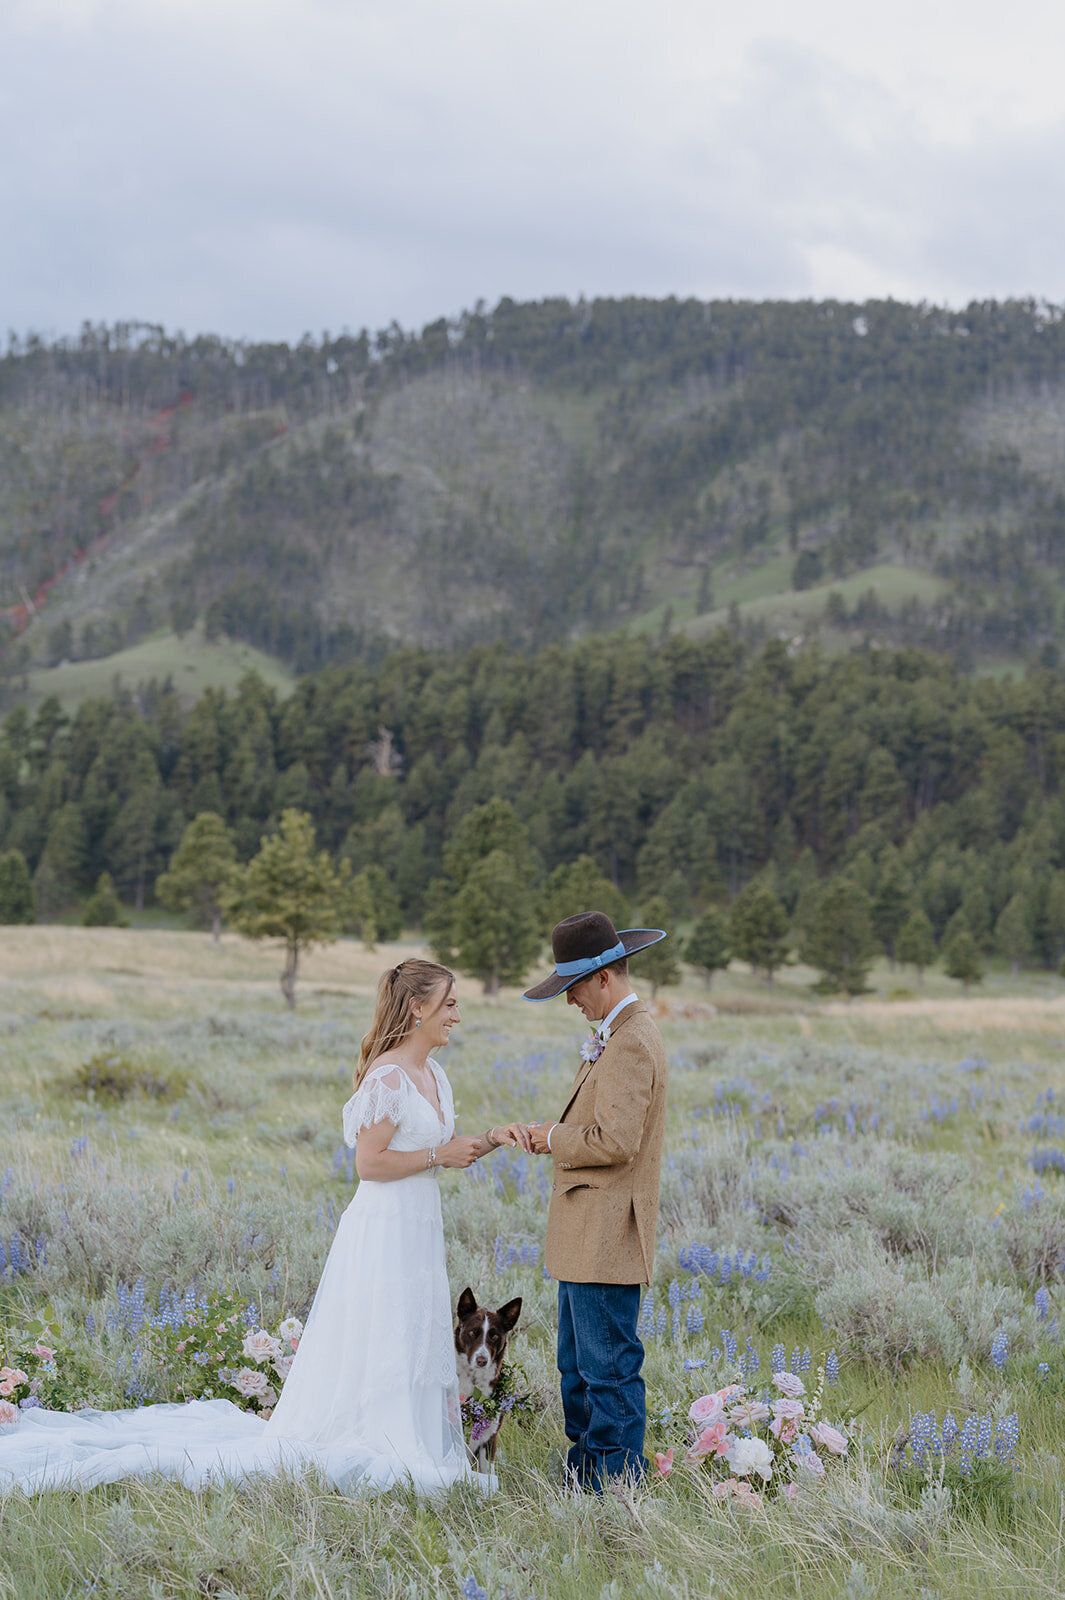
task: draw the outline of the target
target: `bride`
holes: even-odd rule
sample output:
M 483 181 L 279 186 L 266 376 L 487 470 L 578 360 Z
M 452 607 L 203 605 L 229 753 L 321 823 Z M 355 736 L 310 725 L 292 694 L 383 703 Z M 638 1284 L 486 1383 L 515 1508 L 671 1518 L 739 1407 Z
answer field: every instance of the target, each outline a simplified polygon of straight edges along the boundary
M 15 1426 L 0 1430 L 0 1490 L 83 1487 L 159 1471 L 193 1486 L 254 1473 L 314 1467 L 341 1490 L 382 1489 L 401 1481 L 426 1494 L 476 1475 L 468 1465 L 461 1427 L 438 1179 L 443 1168 L 464 1168 L 503 1143 L 529 1148 L 525 1128 L 513 1123 L 475 1137 L 456 1135 L 451 1085 L 430 1051 L 443 1047 L 460 1019 L 455 980 L 448 968 L 412 957 L 382 974 L 374 1014 L 363 1043 L 352 1096 L 342 1111 L 345 1140 L 354 1147 L 360 1184 L 339 1223 L 294 1361 L 272 1415 L 265 1423 L 225 1400 L 153 1405 L 118 1412 L 26 1410 Z

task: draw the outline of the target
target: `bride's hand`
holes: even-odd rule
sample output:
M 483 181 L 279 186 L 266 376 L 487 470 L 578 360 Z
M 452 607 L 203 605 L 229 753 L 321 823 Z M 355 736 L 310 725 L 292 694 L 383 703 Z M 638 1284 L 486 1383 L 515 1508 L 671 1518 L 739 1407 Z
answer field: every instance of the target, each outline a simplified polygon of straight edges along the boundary
M 469 1168 L 477 1158 L 480 1151 L 480 1139 L 465 1136 L 457 1136 L 436 1149 L 436 1164 L 441 1167 L 454 1168 Z
M 532 1147 L 531 1140 L 526 1125 L 518 1122 L 513 1122 L 504 1126 L 494 1127 L 490 1130 L 490 1137 L 495 1139 L 498 1143 L 520 1148 L 527 1153 L 531 1153 Z

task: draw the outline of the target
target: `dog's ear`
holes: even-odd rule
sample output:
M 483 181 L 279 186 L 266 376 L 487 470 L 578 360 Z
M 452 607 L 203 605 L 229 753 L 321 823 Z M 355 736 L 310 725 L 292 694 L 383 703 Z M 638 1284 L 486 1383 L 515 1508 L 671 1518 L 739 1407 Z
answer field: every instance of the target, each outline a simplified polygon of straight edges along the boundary
M 517 1297 L 498 1309 L 497 1315 L 508 1333 L 513 1330 L 519 1318 L 522 1307 L 522 1297 Z
M 475 1313 L 477 1309 L 477 1301 L 473 1291 L 470 1287 L 466 1287 L 461 1293 L 457 1304 L 456 1313 L 458 1320 L 461 1321 Z

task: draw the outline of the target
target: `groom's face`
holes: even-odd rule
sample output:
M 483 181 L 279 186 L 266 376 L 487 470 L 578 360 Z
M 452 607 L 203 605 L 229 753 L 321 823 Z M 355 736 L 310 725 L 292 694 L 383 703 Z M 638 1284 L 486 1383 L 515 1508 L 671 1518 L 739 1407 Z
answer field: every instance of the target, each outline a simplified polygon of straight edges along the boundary
M 603 998 L 606 992 L 603 972 L 596 972 L 574 984 L 567 992 L 567 1004 L 577 1006 L 589 1022 L 600 1022 L 607 1013 L 603 1006 Z

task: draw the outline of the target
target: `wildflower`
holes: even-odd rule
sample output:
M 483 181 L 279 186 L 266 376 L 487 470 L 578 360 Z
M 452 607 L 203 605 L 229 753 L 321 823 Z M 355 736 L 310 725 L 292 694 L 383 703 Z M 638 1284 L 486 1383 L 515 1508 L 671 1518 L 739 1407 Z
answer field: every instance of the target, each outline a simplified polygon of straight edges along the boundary
M 804 1396 L 806 1392 L 805 1386 L 801 1379 L 794 1372 L 778 1371 L 773 1374 L 773 1382 L 783 1395 L 793 1398 Z
M 656 1472 L 663 1477 L 667 1477 L 672 1469 L 674 1457 L 674 1451 L 671 1447 L 666 1453 L 656 1452 L 654 1458 Z
M 281 1322 L 278 1329 L 278 1334 L 281 1339 L 292 1343 L 292 1349 L 296 1348 L 297 1343 L 303 1332 L 303 1325 L 299 1318 L 289 1317 Z
M 827 1382 L 834 1383 L 838 1381 L 839 1377 L 839 1364 L 836 1352 L 832 1350 L 827 1357 L 825 1363 L 825 1377 Z
M 1045 1286 L 1040 1286 L 1036 1291 L 1034 1299 L 1036 1313 L 1040 1321 L 1045 1321 L 1049 1318 L 1050 1310 L 1049 1294 Z
M 693 1465 L 709 1456 L 721 1457 L 726 1455 L 734 1440 L 727 1430 L 727 1423 L 721 1420 L 703 1429 L 685 1457 L 686 1464 Z
M 1049 1376 L 1050 1368 L 1048 1363 L 1044 1362 L 1040 1362 L 1038 1366 L 1038 1375 L 1041 1380 L 1045 1379 Z
M 795 1451 L 795 1459 L 800 1469 L 807 1472 L 812 1476 L 818 1478 L 824 1477 L 825 1473 L 824 1463 L 814 1450 Z
M 1005 1332 L 999 1332 L 995 1337 L 992 1343 L 990 1354 L 991 1361 L 996 1370 L 1001 1372 L 1006 1364 L 1009 1352 L 1009 1344 L 1008 1337 Z
M 738 1477 L 749 1477 L 752 1473 L 758 1475 L 767 1483 L 771 1477 L 773 1468 L 773 1456 L 770 1447 L 762 1440 L 756 1437 L 749 1437 L 736 1440 L 729 1448 L 726 1454 L 726 1459 L 733 1474 Z
M 467 1578 L 460 1593 L 464 1600 L 488 1600 L 488 1592 L 476 1582 L 476 1578 L 472 1575 Z

